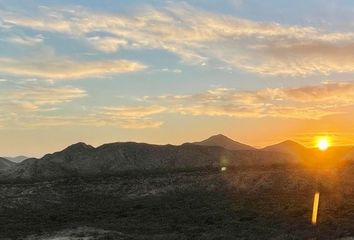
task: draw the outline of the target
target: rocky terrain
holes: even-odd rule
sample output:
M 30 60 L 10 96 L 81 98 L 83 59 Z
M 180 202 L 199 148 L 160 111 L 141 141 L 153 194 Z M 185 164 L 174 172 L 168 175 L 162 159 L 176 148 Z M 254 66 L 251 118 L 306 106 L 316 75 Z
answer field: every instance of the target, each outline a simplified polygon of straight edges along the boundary
M 335 239 L 354 235 L 354 228 L 352 224 L 354 217 L 354 188 L 352 184 L 354 177 L 354 170 L 353 166 L 322 171 L 318 173 L 320 185 L 321 201 L 318 227 L 313 227 L 310 222 L 313 194 L 316 188 L 315 183 L 316 171 L 299 167 L 280 167 L 261 166 L 249 168 L 221 170 L 217 169 L 171 172 L 156 172 L 99 177 L 75 177 L 36 182 L 8 183 L 0 185 L 0 239 L 208 239 L 310 239 L 316 237 L 320 239 Z
M 291 155 L 285 153 L 255 150 L 245 150 L 233 151 L 217 146 L 202 146 L 191 144 L 184 144 L 179 146 L 167 145 L 154 145 L 142 143 L 131 143 L 116 143 L 106 144 L 96 148 L 84 143 L 78 143 L 70 146 L 62 151 L 46 155 L 40 159 L 28 159 L 16 165 L 0 176 L 1 180 L 12 179 L 36 179 L 53 178 L 69 176 L 79 176 L 111 174 L 137 170 L 141 171 L 161 169 L 169 170 L 174 169 L 184 169 L 205 168 L 227 166 L 267 165 L 288 163 L 296 161 Z
M 16 164 L 11 161 L 7 160 L 8 159 L 2 158 L 0 156 L 0 175 L 2 171 L 3 172 L 7 171 L 12 167 L 16 165 Z
M 0 158 L 0 239 L 41 239 L 45 240 L 84 239 L 206 239 L 344 239 L 354 235 L 354 228 L 352 224 L 354 217 L 354 168 L 353 147 L 332 147 L 325 154 L 314 149 L 309 149 L 289 140 L 263 149 L 246 149 L 232 150 L 220 146 L 227 142 L 233 144 L 227 148 L 238 146 L 218 134 L 211 139 L 216 145 L 184 144 L 179 146 L 169 145 L 154 145 L 142 143 L 113 143 L 95 147 L 82 143 L 72 145 L 61 151 L 46 155 L 40 159 L 28 159 L 18 164 Z M 318 225 L 313 227 L 310 223 L 313 195 L 315 191 L 320 191 L 321 195 Z

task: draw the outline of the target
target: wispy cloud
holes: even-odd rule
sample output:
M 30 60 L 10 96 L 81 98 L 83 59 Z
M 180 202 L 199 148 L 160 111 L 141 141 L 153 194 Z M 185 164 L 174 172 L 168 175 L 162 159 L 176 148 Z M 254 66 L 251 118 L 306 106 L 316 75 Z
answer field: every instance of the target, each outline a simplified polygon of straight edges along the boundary
M 246 117 L 260 118 L 263 117 L 288 118 L 305 119 L 319 119 L 325 116 L 341 113 L 343 113 L 343 108 L 350 105 L 354 105 L 354 82 L 347 82 L 345 83 L 329 83 L 312 86 L 307 86 L 299 88 L 271 88 L 254 91 L 239 91 L 232 89 L 223 88 L 213 89 L 203 93 L 191 95 L 165 95 L 157 97 L 145 97 L 144 99 L 151 104 L 158 103 L 169 107 L 167 111 L 193 115 L 220 116 L 237 117 L 235 118 Z
M 57 86 L 45 81 L 41 81 L 33 79 L 19 81 L 9 82 L 7 88 L 0 88 L 0 126 L 8 128 L 11 127 L 26 127 L 29 125 L 35 123 L 31 119 L 36 119 L 40 118 L 42 113 L 50 112 L 54 112 L 62 107 L 63 104 L 68 103 L 80 98 L 87 96 L 86 91 L 72 86 Z
M 95 36 L 93 37 L 88 37 L 87 39 L 88 43 L 94 47 L 95 48 L 103 52 L 112 53 L 110 52 L 115 52 L 119 49 L 124 47 L 128 45 L 128 42 L 125 40 L 112 37 L 105 37 Z
M 87 96 L 87 94 L 84 90 L 77 88 L 69 86 L 56 86 L 49 83 L 45 81 L 40 81 L 34 80 L 32 81 L 22 81 L 14 84 L 14 86 L 10 89 L 4 89 L 0 90 L 0 107 L 1 111 L 16 115 L 20 114 L 24 114 L 24 112 L 43 111 L 50 109 L 54 106 L 64 103 L 73 101 L 75 99 L 81 98 Z
M 165 107 L 154 105 L 149 106 L 141 106 L 125 107 L 127 106 L 121 107 L 103 107 L 99 109 L 98 114 L 100 115 L 99 122 L 106 124 L 113 125 L 123 128 L 133 128 L 137 129 L 142 128 L 156 128 L 161 126 L 164 122 L 151 119 L 151 116 L 164 112 L 166 109 Z
M 287 75 L 294 76 L 316 74 L 329 74 L 333 72 L 354 72 L 354 50 L 353 46 L 354 32 L 327 32 L 313 27 L 293 26 L 282 25 L 277 23 L 260 22 L 224 15 L 207 12 L 192 7 L 186 4 L 171 4 L 160 8 L 146 8 L 129 16 L 125 15 L 115 15 L 78 8 L 53 10 L 49 8 L 43 8 L 41 13 L 34 17 L 6 13 L 2 14 L 3 21 L 8 25 L 25 27 L 43 31 L 55 32 L 69 35 L 86 43 L 98 50 L 109 53 L 125 49 L 162 49 L 177 54 L 185 62 L 202 64 L 209 60 L 216 60 L 232 67 L 256 73 L 268 75 Z M 96 35 L 100 32 L 106 35 Z
M 16 35 L 18 36 L 13 36 L 5 39 L 5 41 L 12 43 L 23 45 L 33 46 L 39 44 L 43 42 L 43 37 L 42 35 L 38 35 L 34 37 L 28 36 L 24 36 Z
M 354 54 L 354 43 L 353 45 L 354 38 L 351 33 L 350 39 L 340 40 L 341 39 L 330 41 L 326 40 L 310 39 L 299 40 L 273 41 L 257 47 L 254 50 L 250 51 L 250 56 L 258 60 L 255 62 L 246 62 L 241 66 L 248 71 L 254 72 L 267 75 L 279 75 L 304 76 L 312 74 L 322 74 L 327 75 L 335 72 L 339 73 L 348 72 L 354 72 Z
M 68 115 L 55 111 L 58 105 L 86 96 L 86 92 L 80 89 L 67 86 L 61 87 L 49 85 L 39 86 L 35 80 L 34 83 L 24 83 L 16 89 L 0 97 L 0 110 L 8 113 L 7 121 L 2 115 L 1 125 L 14 124 L 18 127 L 35 127 L 76 125 L 97 126 L 109 126 L 119 128 L 125 128 L 136 129 L 161 127 L 164 121 L 159 119 L 164 115 L 174 113 L 195 116 L 207 116 L 241 118 L 260 118 L 269 117 L 273 118 L 310 119 L 316 120 L 329 115 L 346 113 L 346 107 L 354 106 L 354 82 L 328 83 L 298 88 L 271 88 L 252 91 L 239 91 L 227 88 L 216 88 L 203 93 L 187 95 L 178 95 L 146 96 L 134 105 L 126 106 L 112 106 L 90 107 L 84 110 Z M 51 114 L 37 114 L 48 110 Z
M 162 112 L 164 109 L 159 106 L 140 106 L 138 107 L 120 107 L 114 108 L 108 107 L 96 108 L 92 108 L 86 111 L 73 113 L 69 115 L 65 114 L 60 114 L 54 111 L 52 114 L 39 115 L 41 114 L 29 114 L 23 115 L 16 113 L 12 113 L 12 122 L 9 123 L 9 119 L 0 116 L 0 125 L 5 127 L 28 128 L 38 128 L 58 126 L 76 126 L 111 127 L 116 128 L 133 129 L 158 128 L 163 125 L 163 121 L 156 120 L 151 118 L 152 116 Z
M 92 106 L 84 109 L 76 108 L 71 111 L 67 109 L 69 103 L 89 95 L 85 90 L 70 86 L 59 86 L 53 83 L 47 81 L 32 79 L 10 82 L 7 89 L 0 89 L 0 128 L 38 128 L 58 126 L 74 126 L 78 125 L 95 126 L 109 126 L 117 128 L 142 129 L 143 128 L 159 128 L 164 122 L 157 120 L 151 118 L 165 110 L 165 107 L 152 105 L 142 106 L 96 107 Z
M 0 72 L 13 75 L 43 78 L 48 79 L 75 79 L 87 77 L 96 77 L 106 75 L 139 71 L 145 68 L 141 63 L 127 60 L 97 60 L 93 61 L 67 58 L 55 56 L 48 58 L 48 57 L 40 59 L 26 58 L 19 59 L 17 58 L 0 58 Z

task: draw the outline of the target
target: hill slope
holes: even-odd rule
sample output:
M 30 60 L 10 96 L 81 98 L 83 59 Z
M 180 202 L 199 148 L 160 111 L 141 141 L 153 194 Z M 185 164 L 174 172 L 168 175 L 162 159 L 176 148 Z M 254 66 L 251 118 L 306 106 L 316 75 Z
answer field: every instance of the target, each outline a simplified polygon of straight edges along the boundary
M 106 144 L 96 148 L 84 143 L 78 143 L 70 146 L 62 151 L 46 155 L 40 159 L 28 159 L 17 165 L 1 177 L 14 179 L 18 178 L 22 179 L 35 178 L 50 178 L 79 175 L 92 175 L 111 174 L 120 172 L 136 170 L 140 171 L 158 169 L 184 169 L 203 168 L 227 166 L 266 165 L 293 161 L 293 158 L 287 154 L 255 150 L 249 151 L 231 151 L 221 147 L 205 146 L 200 146 L 192 144 L 184 144 L 180 146 L 166 145 L 153 145 L 149 144 L 128 142 L 129 143 L 116 143 Z
M 261 150 L 268 151 L 280 152 L 290 154 L 295 157 L 298 158 L 308 158 L 308 149 L 304 146 L 294 141 L 288 140 L 287 140 L 280 143 L 265 147 Z
M 7 170 L 13 166 L 16 165 L 16 164 L 4 158 L 1 158 L 0 156 L 0 172 L 3 171 Z
M 199 142 L 195 142 L 192 144 L 203 146 L 217 146 L 222 147 L 229 150 L 255 150 L 255 148 L 251 146 L 235 141 L 221 134 L 220 134 L 209 137 L 208 139 Z

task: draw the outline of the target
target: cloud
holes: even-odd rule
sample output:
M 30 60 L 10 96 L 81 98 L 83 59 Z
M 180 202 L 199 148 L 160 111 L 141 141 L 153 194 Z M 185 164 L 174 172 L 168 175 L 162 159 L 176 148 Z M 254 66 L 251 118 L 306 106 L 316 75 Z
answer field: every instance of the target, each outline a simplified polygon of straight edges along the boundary
M 331 83 L 329 82 L 318 85 L 295 88 L 278 90 L 278 97 L 282 97 L 294 101 L 306 103 L 324 103 L 335 104 L 333 103 L 340 104 L 349 104 L 353 103 L 354 99 L 354 82 L 337 82 Z
M 138 129 L 155 128 L 159 128 L 163 123 L 162 121 L 158 121 L 150 119 L 143 119 L 139 120 L 135 119 L 105 119 L 100 116 L 92 115 L 79 116 L 81 115 L 73 116 L 65 116 L 55 115 L 53 116 L 32 116 L 28 118 L 26 123 L 19 124 L 18 127 L 25 128 L 38 128 L 60 126 L 80 126 L 103 127 L 109 127 L 129 129 Z
M 150 105 L 152 106 L 145 106 L 93 107 L 78 110 L 77 108 L 72 109 L 66 104 L 89 95 L 85 90 L 70 86 L 59 86 L 51 82 L 34 79 L 21 80 L 23 81 L 9 82 L 8 88 L 0 89 L 0 128 L 38 128 L 58 126 L 75 126 L 79 125 L 92 126 L 109 126 L 119 128 L 139 129 L 148 128 L 159 128 L 164 122 L 152 119 L 152 117 L 165 111 L 165 107 Z
M 112 37 L 107 37 L 93 36 L 95 37 L 91 37 L 87 38 L 88 41 L 90 45 L 91 45 L 95 48 L 103 52 L 110 53 L 115 52 L 119 49 L 129 44 L 128 43 L 127 41 L 123 39 L 119 39 Z
M 170 4 L 158 8 L 147 7 L 129 15 L 104 13 L 91 11 L 80 7 L 74 7 L 70 9 L 60 9 L 42 8 L 40 13 L 34 17 L 5 12 L 2 14 L 3 22 L 13 27 L 20 26 L 42 31 L 54 32 L 68 35 L 84 42 L 96 49 L 103 52 L 110 53 L 124 49 L 132 50 L 141 49 L 162 49 L 177 54 L 186 63 L 202 64 L 210 60 L 219 61 L 223 64 L 234 68 L 265 75 L 279 75 L 302 76 L 314 74 L 329 74 L 335 72 L 354 72 L 354 51 L 353 44 L 354 32 L 330 32 L 312 27 L 282 25 L 277 23 L 254 21 L 233 16 L 212 13 L 194 8 L 187 4 Z
M 12 43 L 23 45 L 32 46 L 39 44 L 43 42 L 43 37 L 42 35 L 38 35 L 34 37 L 26 36 L 13 36 L 5 39 L 5 41 Z
M 280 75 L 303 76 L 314 74 L 321 74 L 328 75 L 335 72 L 339 73 L 348 72 L 354 72 L 354 45 L 353 41 L 353 37 L 348 41 L 324 41 L 307 39 L 302 41 L 293 41 L 289 40 L 282 42 L 276 42 L 268 43 L 255 49 L 257 51 L 251 51 L 253 58 L 258 59 L 257 62 L 245 62 L 242 67 L 249 71 L 267 75 Z
M 145 68 L 145 66 L 137 62 L 125 60 L 99 60 L 101 61 L 78 60 L 55 56 L 57 57 L 52 57 L 40 59 L 36 58 L 29 58 L 17 59 L 0 57 L 0 72 L 12 75 L 54 79 L 77 79 L 87 77 L 94 77 L 119 73 L 123 73 L 139 71 Z
M 53 107 L 63 103 L 67 103 L 79 98 L 87 96 L 87 94 L 84 90 L 77 88 L 69 86 L 56 86 L 44 81 L 40 81 L 34 80 L 32 81 L 22 81 L 13 85 L 15 86 L 10 89 L 6 89 L 0 90 L 0 107 L 1 111 L 7 112 L 10 114 L 21 114 L 26 112 L 43 111 L 49 110 Z
M 49 115 L 32 114 L 20 115 L 16 115 L 15 127 L 20 128 L 38 128 L 58 126 L 90 126 L 99 127 L 108 126 L 118 128 L 134 129 L 155 128 L 160 127 L 164 122 L 152 119 L 151 116 L 164 112 L 165 108 L 158 106 L 140 106 L 128 107 L 124 107 L 108 107 L 92 108 L 87 111 L 79 112 L 70 115 L 54 113 Z M 0 117 L 0 125 L 1 123 L 1 115 Z M 14 121 L 10 124 L 14 125 Z M 3 120 L 3 125 L 5 125 Z
M 149 107 L 141 106 L 136 106 L 132 107 L 104 107 L 100 108 L 103 114 L 109 116 L 123 118 L 139 118 L 160 113 L 166 110 L 166 108 L 159 106 L 147 106 Z
M 100 106 L 86 108 L 80 111 L 76 111 L 72 114 L 60 113 L 57 109 L 63 104 L 87 96 L 86 92 L 77 88 L 66 86 L 59 87 L 49 84 L 44 84 L 32 81 L 21 84 L 16 89 L 0 96 L 0 110 L 8 114 L 0 116 L 0 126 L 14 126 L 24 128 L 31 128 L 57 126 L 69 126 L 81 125 L 102 127 L 107 126 L 119 128 L 139 129 L 146 128 L 156 128 L 161 127 L 164 121 L 157 119 L 161 114 L 179 114 L 195 116 L 229 117 L 236 118 L 263 118 L 268 117 L 275 118 L 308 119 L 317 120 L 330 115 L 346 113 L 350 107 L 354 106 L 354 82 L 322 83 L 324 84 L 294 88 L 272 88 L 250 91 L 238 91 L 234 89 L 226 88 L 211 89 L 203 93 L 184 95 L 174 95 L 146 96 L 134 105 L 128 106 Z
M 0 88 L 0 125 L 2 128 L 15 127 L 25 127 L 35 123 L 41 116 L 45 118 L 43 114 L 58 111 L 65 103 L 69 103 L 73 101 L 87 96 L 87 94 L 84 90 L 70 86 L 57 86 L 45 81 L 33 79 L 27 79 L 29 80 L 15 81 L 17 82 L 9 81 L 6 88 Z
M 151 104 L 158 103 L 164 106 L 168 106 L 169 112 L 200 116 L 223 116 L 240 118 L 247 117 L 258 118 L 267 117 L 284 118 L 307 119 L 319 119 L 325 116 L 341 113 L 343 113 L 345 107 L 354 105 L 354 82 L 345 82 L 343 83 L 327 83 L 319 85 L 301 87 L 299 88 L 271 88 L 252 91 L 238 91 L 234 89 L 220 88 L 210 90 L 204 93 L 189 95 L 166 95 L 155 97 L 150 97 L 146 96 L 144 100 Z
M 164 123 L 161 121 L 156 121 L 149 118 L 152 116 L 166 111 L 165 107 L 154 105 L 149 106 L 144 106 L 122 107 L 103 107 L 99 109 L 100 121 L 107 124 L 108 123 L 111 125 L 116 125 L 122 128 L 133 128 L 137 129 L 142 128 L 155 128 L 159 127 Z

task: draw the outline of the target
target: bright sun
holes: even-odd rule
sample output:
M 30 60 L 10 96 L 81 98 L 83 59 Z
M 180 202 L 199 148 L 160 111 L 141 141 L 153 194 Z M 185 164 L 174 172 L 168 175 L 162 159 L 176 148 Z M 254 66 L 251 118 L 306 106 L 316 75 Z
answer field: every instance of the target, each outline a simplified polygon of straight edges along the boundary
M 322 137 L 320 138 L 319 139 L 317 145 L 318 148 L 322 151 L 323 151 L 327 150 L 330 144 L 329 145 L 329 141 L 328 137 Z

